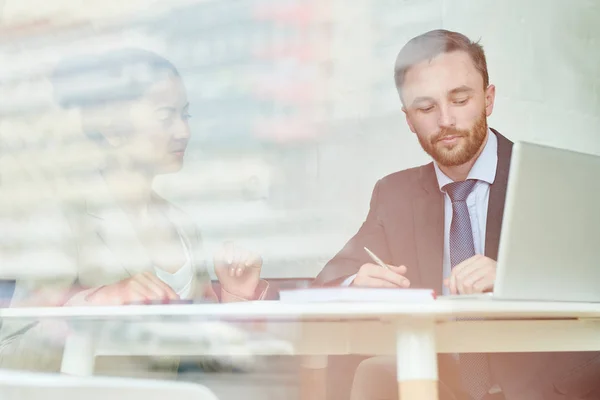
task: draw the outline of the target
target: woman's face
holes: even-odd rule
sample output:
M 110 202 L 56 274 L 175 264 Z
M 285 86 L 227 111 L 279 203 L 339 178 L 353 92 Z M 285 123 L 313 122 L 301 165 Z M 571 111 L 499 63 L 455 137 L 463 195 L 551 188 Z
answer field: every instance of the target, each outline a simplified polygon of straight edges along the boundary
M 185 153 L 190 137 L 189 116 L 188 111 L 189 105 L 185 88 L 180 77 L 168 76 L 151 86 L 142 98 L 133 102 L 129 103 L 127 117 L 128 124 L 127 128 L 128 134 L 122 139 L 122 143 L 118 148 L 121 156 L 125 156 L 134 168 L 143 168 L 153 174 L 162 174 L 176 172 L 182 168 Z

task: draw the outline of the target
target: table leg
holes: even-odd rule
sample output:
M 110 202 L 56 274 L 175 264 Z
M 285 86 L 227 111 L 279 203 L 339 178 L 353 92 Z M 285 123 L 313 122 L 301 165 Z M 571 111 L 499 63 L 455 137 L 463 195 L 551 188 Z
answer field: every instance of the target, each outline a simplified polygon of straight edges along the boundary
M 61 366 L 61 373 L 79 376 L 93 376 L 95 359 L 95 340 L 89 335 L 74 332 L 67 337 L 63 353 L 63 356 Z
M 301 400 L 326 400 L 327 374 L 328 356 L 302 356 L 301 362 L 299 387 L 300 391 L 299 398 Z
M 403 321 L 397 327 L 397 376 L 400 399 L 438 400 L 438 375 L 437 356 L 435 340 L 435 324 L 431 321 Z

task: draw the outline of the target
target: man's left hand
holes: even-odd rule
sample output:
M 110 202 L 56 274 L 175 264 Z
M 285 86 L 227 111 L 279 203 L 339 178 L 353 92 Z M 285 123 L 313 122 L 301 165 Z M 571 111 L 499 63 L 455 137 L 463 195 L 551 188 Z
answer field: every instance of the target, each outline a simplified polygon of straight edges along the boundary
M 444 284 L 450 289 L 450 293 L 454 295 L 459 294 L 477 294 L 492 291 L 496 277 L 496 270 L 497 262 L 490 258 L 480 255 L 476 255 L 453 267 L 450 278 L 444 280 Z

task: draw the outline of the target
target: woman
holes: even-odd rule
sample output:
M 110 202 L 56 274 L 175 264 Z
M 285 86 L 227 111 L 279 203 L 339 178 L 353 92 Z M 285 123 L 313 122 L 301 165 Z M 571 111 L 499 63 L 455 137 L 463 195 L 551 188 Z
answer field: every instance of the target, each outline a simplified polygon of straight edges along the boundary
M 85 162 L 68 168 L 61 180 L 60 209 L 65 218 L 53 226 L 53 234 L 61 239 L 52 264 L 35 272 L 38 280 L 23 279 L 18 282 L 12 304 L 81 306 L 94 305 L 122 305 L 134 303 L 166 303 L 184 300 L 218 301 L 218 297 L 212 288 L 198 231 L 183 212 L 153 191 L 153 180 L 157 175 L 177 172 L 181 169 L 190 137 L 188 102 L 185 88 L 177 69 L 166 59 L 145 50 L 128 49 L 62 62 L 55 70 L 52 81 L 58 103 L 63 107 L 78 109 L 86 140 L 75 142 L 72 146 Z M 268 286 L 260 277 L 262 261 L 260 256 L 228 243 L 213 258 L 214 268 L 221 285 L 220 300 L 224 302 L 263 299 Z M 60 358 L 54 355 L 42 356 L 39 348 L 33 360 L 23 354 L 29 349 L 25 338 L 43 334 L 39 325 L 5 346 L 2 355 L 3 365 L 8 358 L 19 368 L 53 370 L 59 367 Z M 3 327 L 3 338 L 23 327 Z

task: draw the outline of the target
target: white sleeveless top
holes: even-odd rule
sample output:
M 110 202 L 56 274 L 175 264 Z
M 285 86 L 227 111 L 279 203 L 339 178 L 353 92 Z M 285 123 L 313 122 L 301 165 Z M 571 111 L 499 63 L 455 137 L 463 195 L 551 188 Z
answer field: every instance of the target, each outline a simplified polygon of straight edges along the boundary
M 188 248 L 180 232 L 178 230 L 178 234 L 185 253 L 186 261 L 182 267 L 174 273 L 167 272 L 155 266 L 154 269 L 157 276 L 160 279 L 168 285 L 179 295 L 181 299 L 188 299 L 191 295 L 192 282 L 194 274 L 194 270 L 191 256 Z

